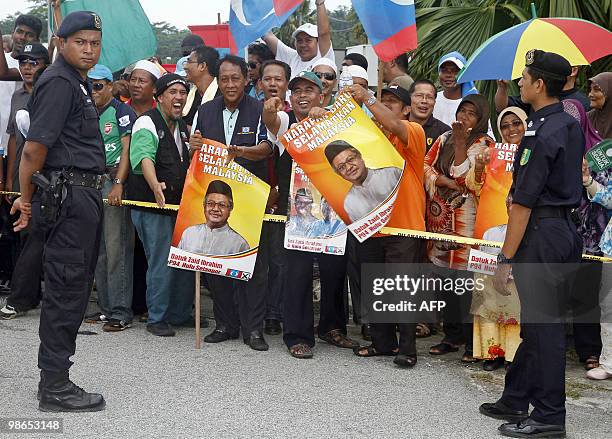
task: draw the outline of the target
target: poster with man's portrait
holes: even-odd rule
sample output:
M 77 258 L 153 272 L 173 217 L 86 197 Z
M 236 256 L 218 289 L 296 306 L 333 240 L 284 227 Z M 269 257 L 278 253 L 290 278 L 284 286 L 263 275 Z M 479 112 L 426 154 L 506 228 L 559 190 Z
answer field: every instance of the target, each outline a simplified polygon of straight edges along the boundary
M 293 158 L 329 204 L 360 242 L 377 233 L 389 220 L 397 195 L 405 164 L 404 160 L 385 136 L 352 98 L 349 94 L 342 93 L 337 98 L 329 113 L 317 120 L 306 119 L 292 127 L 280 139 Z
M 169 256 L 168 264 L 173 267 L 229 277 L 246 281 L 250 279 L 256 260 L 265 208 L 270 189 L 269 185 L 259 179 L 247 170 L 233 161 L 227 163 L 227 146 L 205 138 L 203 147 L 195 153 L 187 174 Z
M 347 227 L 335 212 L 327 201 L 319 192 L 301 168 L 294 161 L 291 176 L 289 208 L 285 231 L 284 245 L 286 249 L 340 255 L 345 254 Z

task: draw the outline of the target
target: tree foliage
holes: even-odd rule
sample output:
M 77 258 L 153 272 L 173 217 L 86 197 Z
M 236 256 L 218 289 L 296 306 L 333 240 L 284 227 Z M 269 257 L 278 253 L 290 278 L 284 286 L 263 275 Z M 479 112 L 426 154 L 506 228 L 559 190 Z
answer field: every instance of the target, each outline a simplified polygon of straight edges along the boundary
M 157 41 L 157 56 L 161 59 L 163 63 L 175 63 L 182 55 L 180 47 L 183 38 L 191 32 L 187 29 L 179 30 L 174 26 L 166 22 L 155 22 L 152 25 Z M 169 56 L 170 60 L 167 59 Z
M 419 47 L 411 53 L 410 74 L 416 78 L 437 78 L 437 62 L 442 55 L 456 49 L 468 58 L 484 42 L 490 37 L 510 27 L 531 19 L 531 0 L 418 0 L 415 3 L 419 43 Z M 609 29 L 611 26 L 612 0 L 539 0 L 536 7 L 537 17 L 573 17 L 587 20 Z M 585 78 L 603 71 L 612 70 L 612 57 L 609 56 L 582 70 L 579 80 L 579 86 L 585 87 Z M 492 104 L 496 86 L 494 81 L 482 81 L 476 85 Z

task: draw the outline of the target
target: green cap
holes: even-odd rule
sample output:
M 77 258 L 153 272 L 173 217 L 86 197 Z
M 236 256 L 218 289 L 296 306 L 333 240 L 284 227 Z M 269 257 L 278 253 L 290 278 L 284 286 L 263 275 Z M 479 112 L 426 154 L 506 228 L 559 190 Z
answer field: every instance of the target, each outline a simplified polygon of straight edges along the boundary
M 314 73 L 310 71 L 302 71 L 290 81 L 288 85 L 289 90 L 292 90 L 296 83 L 300 80 L 305 80 L 310 82 L 314 84 L 322 91 L 323 87 L 322 83 L 319 77 Z

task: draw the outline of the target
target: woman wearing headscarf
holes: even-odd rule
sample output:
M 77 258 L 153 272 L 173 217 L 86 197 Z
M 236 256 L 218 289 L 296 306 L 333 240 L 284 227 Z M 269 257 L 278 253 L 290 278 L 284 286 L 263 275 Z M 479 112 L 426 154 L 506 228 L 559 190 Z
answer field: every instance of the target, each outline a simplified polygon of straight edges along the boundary
M 612 72 L 603 72 L 588 80 L 589 98 L 591 109 L 588 113 L 588 117 L 593 127 L 603 139 L 612 138 L 612 104 L 611 100 L 612 86 Z
M 475 94 L 464 97 L 456 112 L 456 120 L 452 125 L 452 130 L 440 136 L 429 151 L 425 159 L 425 186 L 428 198 L 426 216 L 427 230 L 443 234 L 467 237 L 473 237 L 477 205 L 482 182 L 482 175 L 476 175 L 475 170 L 476 157 L 488 150 L 493 141 L 488 135 L 489 105 L 482 95 Z M 472 324 L 469 320 L 469 309 L 471 301 L 471 294 L 467 293 L 459 295 L 454 292 L 445 291 L 439 299 L 447 301 L 443 314 L 443 321 L 445 336 L 441 343 L 430 348 L 430 355 L 440 355 L 458 351 L 460 345 L 466 345 L 462 361 L 467 362 L 479 361 L 474 359 L 472 349 Z M 466 281 L 473 278 L 472 273 L 466 271 L 469 247 L 464 245 L 440 241 L 431 241 L 428 245 L 428 255 L 430 260 L 436 267 L 436 274 L 444 279 L 453 278 L 455 285 L 466 285 Z
M 600 315 L 599 294 L 602 277 L 602 263 L 583 260 L 576 275 L 572 293 L 573 334 L 575 348 L 579 360 L 584 366 L 587 371 L 598 367 L 602 347 L 600 333 L 599 319 Z M 584 188 L 579 208 L 576 212 L 576 219 L 579 223 L 577 229 L 583 240 L 583 253 L 599 256 L 603 255 L 599 244 L 608 222 L 608 210 L 599 203 L 591 203 Z M 577 100 L 570 99 L 562 101 L 564 111 L 579 121 L 585 137 L 585 153 L 602 140 L 600 136 L 591 123 L 581 103 Z M 591 177 L 600 184 L 606 185 L 610 175 L 610 171 L 606 170 L 596 173 L 591 171 Z
M 471 313 L 474 319 L 473 330 L 473 350 L 475 358 L 483 359 L 483 370 L 490 371 L 503 367 L 505 361 L 511 362 L 521 341 L 519 321 L 520 313 L 520 304 L 517 291 L 514 282 L 509 283 L 508 290 L 512 293 L 508 296 L 502 296 L 494 289 L 491 276 L 476 273 L 474 278 L 482 280 L 484 288 L 474 290 L 472 299 Z M 517 107 L 508 107 L 499 114 L 497 121 L 497 126 L 503 142 L 516 145 L 520 144 L 527 128 L 527 114 L 521 109 Z M 507 224 L 502 224 L 486 229 L 482 239 L 499 242 L 504 241 L 507 228 Z M 479 154 L 476 161 L 475 174 L 482 174 L 488 160 Z M 497 257 L 501 249 L 493 247 L 481 246 L 479 250 Z M 508 196 L 505 207 L 509 210 L 512 198 Z
M 588 370 L 586 374 L 587 378 L 597 380 L 612 379 L 612 270 L 607 266 L 603 271 L 601 288 L 600 293 L 601 317 L 601 334 L 602 348 L 598 366 Z M 583 185 L 592 203 L 597 203 L 608 209 L 612 209 L 612 180 L 608 180 L 606 184 L 602 184 L 593 178 L 586 161 L 583 161 Z M 610 219 L 599 244 L 601 250 L 605 256 L 612 257 L 612 219 Z

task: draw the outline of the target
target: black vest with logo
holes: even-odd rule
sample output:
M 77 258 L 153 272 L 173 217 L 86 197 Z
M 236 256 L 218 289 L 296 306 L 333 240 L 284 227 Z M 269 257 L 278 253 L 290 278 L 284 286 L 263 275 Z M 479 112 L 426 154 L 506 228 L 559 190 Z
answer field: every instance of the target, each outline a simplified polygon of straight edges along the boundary
M 170 130 L 159 110 L 154 108 L 142 114 L 141 117 L 149 116 L 154 123 L 159 141 L 155 159 L 155 168 L 158 182 L 165 182 L 166 188 L 164 194 L 166 204 L 180 204 L 186 174 L 190 164 L 189 153 L 186 143 L 188 139 L 188 133 L 186 123 L 181 119 L 177 121 L 181 138 L 182 160 L 175 142 L 174 135 Z M 127 191 L 129 199 L 138 201 L 155 202 L 155 197 L 143 175 L 136 174 L 131 171 Z

